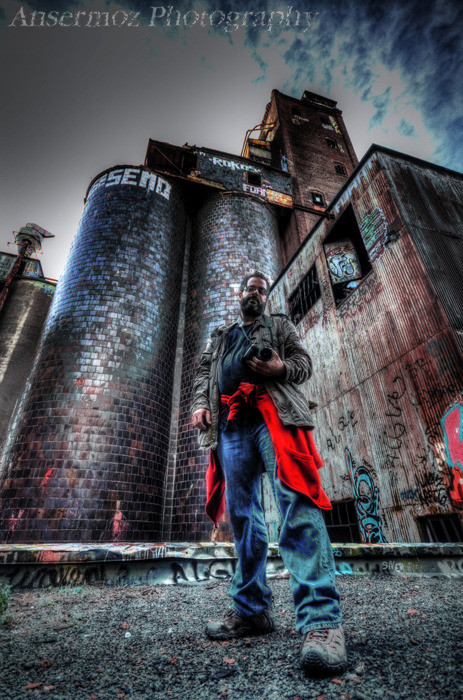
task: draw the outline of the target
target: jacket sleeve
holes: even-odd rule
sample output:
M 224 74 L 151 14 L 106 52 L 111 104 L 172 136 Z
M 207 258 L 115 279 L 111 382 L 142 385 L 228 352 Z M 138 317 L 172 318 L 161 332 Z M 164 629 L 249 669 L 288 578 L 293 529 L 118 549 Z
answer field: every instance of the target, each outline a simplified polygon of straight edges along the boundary
M 201 408 L 210 409 L 209 392 L 209 381 L 213 348 L 213 340 L 211 336 L 200 359 L 193 385 L 193 400 L 191 408 L 191 414 Z
M 310 357 L 300 340 L 294 325 L 289 319 L 283 318 L 284 356 L 283 360 L 286 372 L 281 381 L 303 384 L 312 375 L 312 362 Z

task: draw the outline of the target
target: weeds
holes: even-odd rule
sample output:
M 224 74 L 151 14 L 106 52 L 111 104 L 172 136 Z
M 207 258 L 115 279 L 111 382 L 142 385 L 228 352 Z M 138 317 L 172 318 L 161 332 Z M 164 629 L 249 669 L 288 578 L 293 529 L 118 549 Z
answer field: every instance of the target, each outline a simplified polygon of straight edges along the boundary
M 0 625 L 7 624 L 11 623 L 13 617 L 5 615 L 9 605 L 11 596 L 11 586 L 7 584 L 0 584 Z

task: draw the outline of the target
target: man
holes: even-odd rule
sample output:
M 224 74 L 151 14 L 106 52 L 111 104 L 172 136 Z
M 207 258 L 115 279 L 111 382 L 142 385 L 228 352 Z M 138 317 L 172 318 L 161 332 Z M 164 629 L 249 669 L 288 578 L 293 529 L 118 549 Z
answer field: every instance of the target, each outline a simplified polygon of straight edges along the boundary
M 257 270 L 244 277 L 239 293 L 240 316 L 237 322 L 219 327 L 213 332 L 200 361 L 195 381 L 191 421 L 199 431 L 200 445 L 211 449 L 207 479 L 208 499 L 206 510 L 216 525 L 223 511 L 224 485 L 237 554 L 237 566 L 230 590 L 234 607 L 220 620 L 210 622 L 205 630 L 212 639 L 226 639 L 272 632 L 274 625 L 270 612 L 272 595 L 266 581 L 266 564 L 268 537 L 262 505 L 261 477 L 263 469 L 268 473 L 281 514 L 279 549 L 289 575 L 295 604 L 296 628 L 304 637 L 300 662 L 307 673 L 317 674 L 343 671 L 347 663 L 339 603 L 340 597 L 336 589 L 334 560 L 321 509 L 331 509 L 331 505 L 321 485 L 318 469 L 322 464 L 310 432 L 313 427 L 309 405 L 297 386 L 307 380 L 311 374 L 311 359 L 300 342 L 294 326 L 284 314 L 273 314 L 270 318 L 264 314 L 269 284 L 265 275 Z M 267 357 L 252 356 L 251 346 L 267 349 Z

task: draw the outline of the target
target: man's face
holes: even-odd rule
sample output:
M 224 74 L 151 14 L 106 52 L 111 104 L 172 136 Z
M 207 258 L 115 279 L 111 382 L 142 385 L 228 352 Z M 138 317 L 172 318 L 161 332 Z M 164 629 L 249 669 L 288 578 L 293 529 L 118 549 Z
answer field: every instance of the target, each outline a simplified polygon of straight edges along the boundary
M 266 281 L 258 277 L 252 277 L 248 280 L 246 289 L 239 292 L 238 296 L 241 310 L 247 317 L 259 317 L 264 311 L 267 300 L 267 285 Z

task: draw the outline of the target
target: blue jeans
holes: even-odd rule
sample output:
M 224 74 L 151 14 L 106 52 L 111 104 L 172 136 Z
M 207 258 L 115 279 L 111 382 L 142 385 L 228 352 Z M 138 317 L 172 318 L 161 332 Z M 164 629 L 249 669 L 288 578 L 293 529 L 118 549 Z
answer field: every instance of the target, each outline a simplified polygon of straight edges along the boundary
M 226 479 L 227 504 L 237 552 L 237 566 L 230 590 L 236 611 L 244 617 L 257 614 L 271 607 L 272 595 L 266 580 L 266 566 L 268 543 L 268 534 L 262 504 L 262 484 L 261 479 L 263 468 L 268 473 L 280 511 L 281 521 L 279 548 L 282 559 L 290 574 L 290 582 L 295 604 L 296 630 L 303 634 L 312 629 L 335 628 L 341 625 L 340 596 L 336 589 L 334 557 L 322 513 L 307 497 L 291 489 L 281 482 L 276 473 L 276 457 L 268 429 L 260 413 L 256 410 L 250 414 L 243 425 L 221 423 L 217 451 Z

